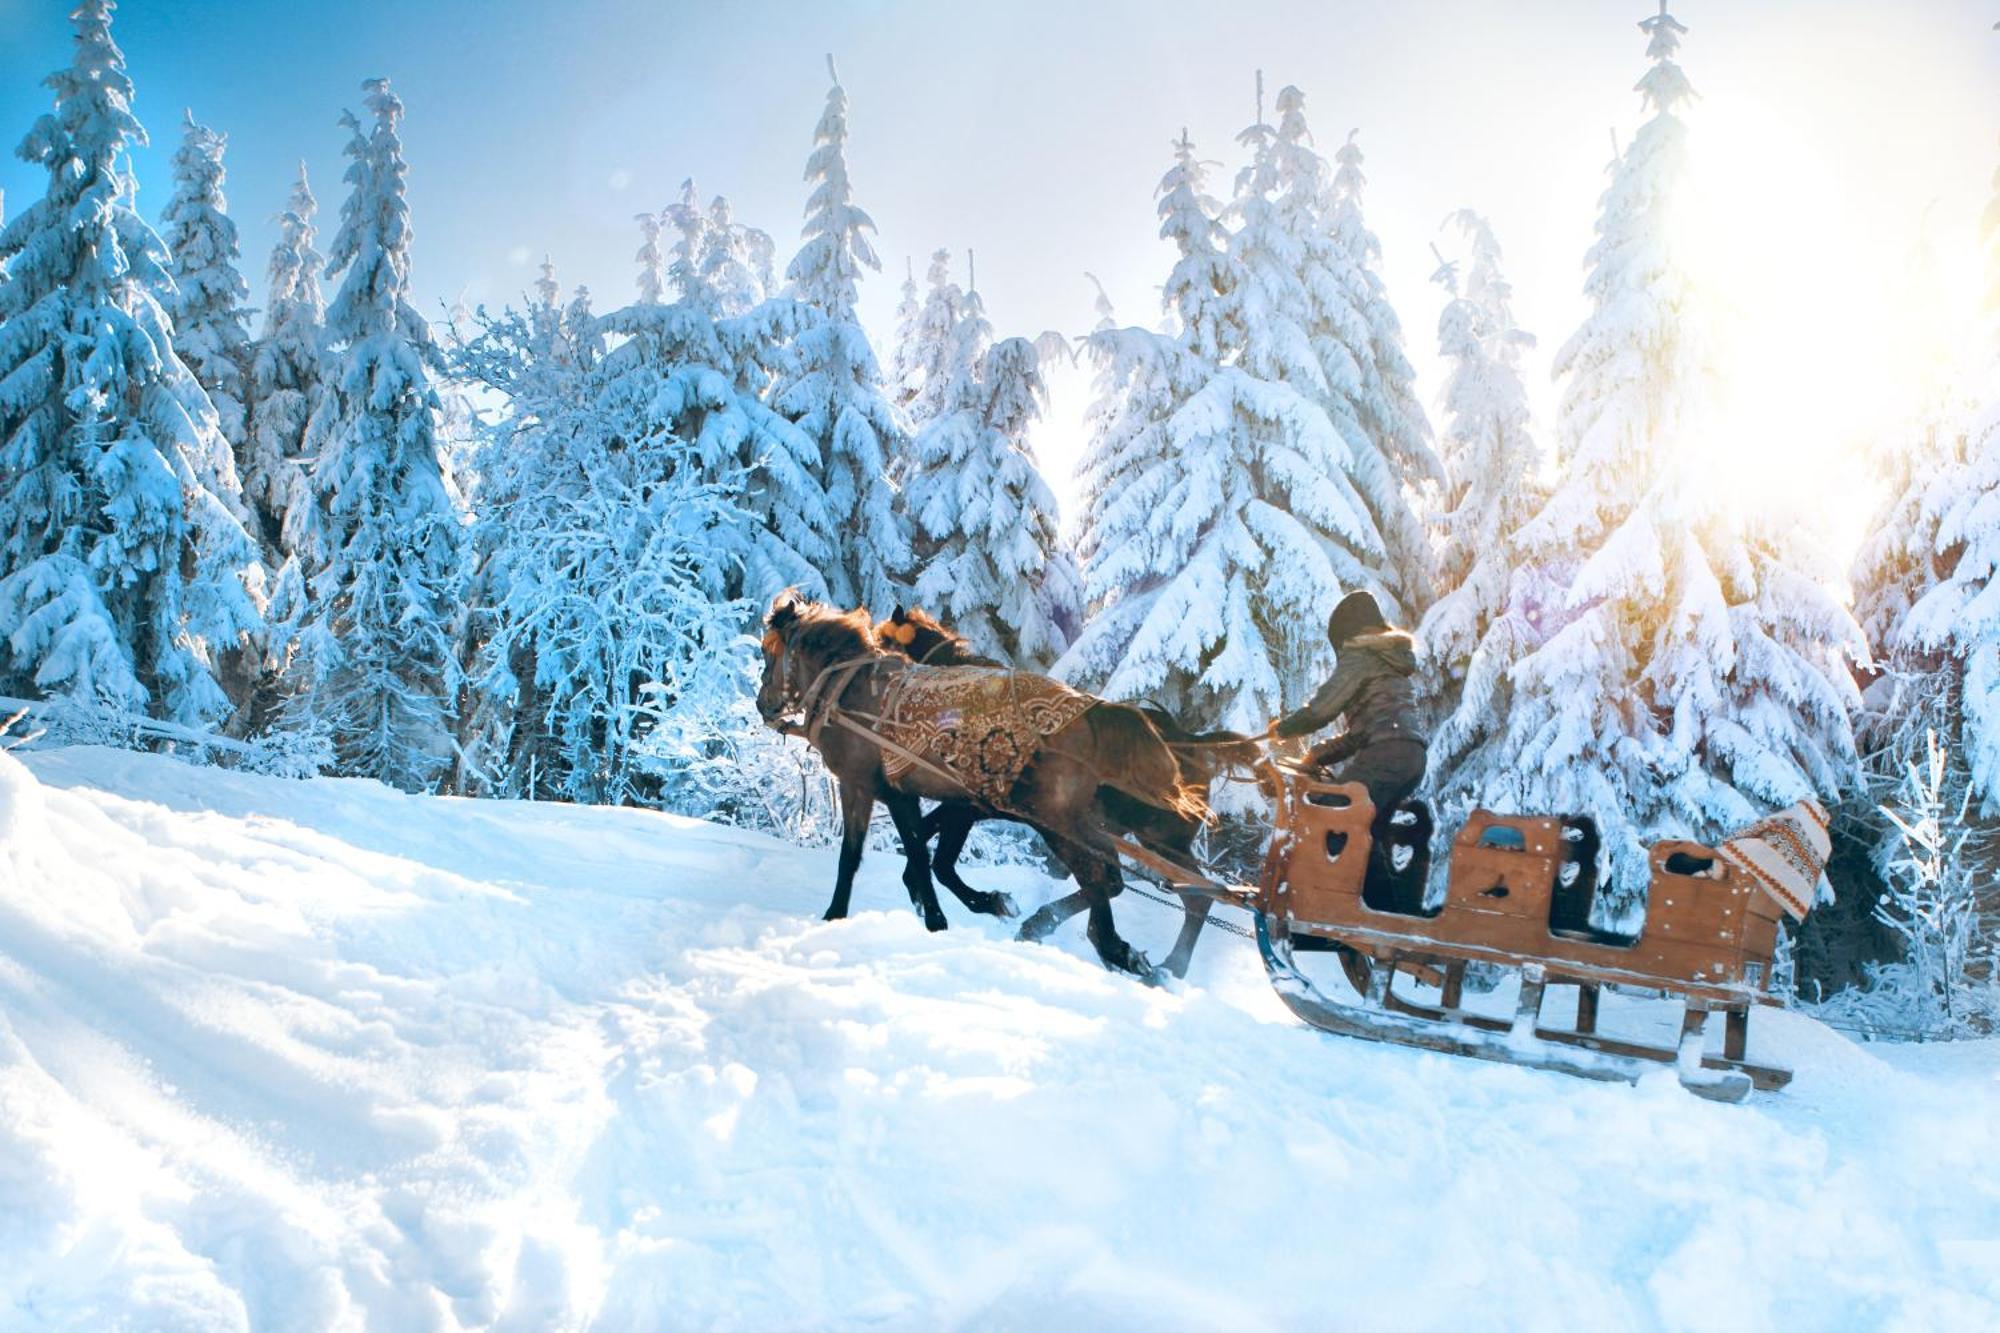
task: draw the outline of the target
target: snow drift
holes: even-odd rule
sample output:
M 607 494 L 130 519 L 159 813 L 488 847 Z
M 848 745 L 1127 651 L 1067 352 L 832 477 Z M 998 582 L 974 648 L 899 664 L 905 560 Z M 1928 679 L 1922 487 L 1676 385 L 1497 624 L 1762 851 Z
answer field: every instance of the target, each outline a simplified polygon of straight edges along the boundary
M 1736 1108 L 1698 1102 L 1664 1073 L 1634 1089 L 1331 1039 L 1286 1020 L 1242 941 L 1212 934 L 1185 989 L 1152 991 L 1102 971 L 1067 933 L 1060 948 L 1012 943 L 1005 926 L 956 914 L 950 934 L 925 935 L 882 857 L 864 867 L 853 921 L 820 923 L 834 854 L 644 811 L 404 797 L 372 782 L 255 778 L 103 749 L 0 756 L 0 1322 L 12 1327 L 289 1328 L 1285 1327 L 1979 1327 L 2000 1321 L 2000 1043 L 1865 1049 L 1793 1014 L 1762 1022 L 1765 1051 L 1798 1067 L 1792 1088 Z M 1122 919 L 1156 948 L 1175 919 L 1127 895 Z M 987 872 L 1026 903 L 1053 887 L 1025 871 Z M 1630 1000 L 1606 1020 L 1648 1021 L 1648 1005 Z

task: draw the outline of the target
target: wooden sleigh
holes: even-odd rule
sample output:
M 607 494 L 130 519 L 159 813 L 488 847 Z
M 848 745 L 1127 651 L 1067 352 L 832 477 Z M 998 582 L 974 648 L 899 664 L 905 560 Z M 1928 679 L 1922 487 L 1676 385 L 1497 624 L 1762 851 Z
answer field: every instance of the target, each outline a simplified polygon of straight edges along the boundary
M 1709 847 L 1677 840 L 1653 845 L 1647 915 L 1637 937 L 1617 937 L 1591 929 L 1588 917 L 1596 873 L 1597 839 L 1589 820 L 1474 813 L 1453 839 L 1444 902 L 1428 911 L 1422 903 L 1429 865 L 1429 816 L 1419 805 L 1401 807 L 1384 856 L 1370 857 L 1373 807 L 1363 786 L 1322 783 L 1293 772 L 1285 776 L 1276 836 L 1256 895 L 1241 902 L 1255 913 L 1257 943 L 1275 991 L 1297 1017 L 1324 1031 L 1611 1081 L 1634 1081 L 1665 1063 L 1692 1093 L 1730 1103 L 1789 1082 L 1790 1071 L 1751 1063 L 1746 1054 L 1749 1013 L 1766 995 L 1781 907 Z M 1598 1031 L 1599 997 L 1607 984 L 1664 992 L 1683 1003 L 1678 1043 L 1667 1048 L 1614 1037 Z M 1341 1003 L 1324 994 L 1297 965 L 1297 953 L 1346 944 L 1374 960 L 1359 1002 Z M 1462 1007 L 1466 967 L 1476 961 L 1518 973 L 1520 998 L 1510 1019 Z M 1543 1001 L 1556 984 L 1577 987 L 1576 1019 L 1568 1028 L 1544 1024 Z M 1429 978 L 1438 996 L 1427 1003 L 1396 991 L 1398 973 Z M 1722 1052 L 1704 1050 L 1709 1019 L 1723 1015 Z

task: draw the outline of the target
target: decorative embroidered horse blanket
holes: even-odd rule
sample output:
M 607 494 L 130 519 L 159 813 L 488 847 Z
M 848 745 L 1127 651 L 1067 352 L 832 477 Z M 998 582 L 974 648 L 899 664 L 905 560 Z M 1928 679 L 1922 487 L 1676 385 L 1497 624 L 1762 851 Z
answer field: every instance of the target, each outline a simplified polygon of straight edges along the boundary
M 1809 798 L 1729 836 L 1717 846 L 1718 854 L 1779 903 L 1796 920 L 1802 920 L 1816 899 L 1830 850 L 1829 816 L 1824 808 Z
M 1016 782 L 1048 737 L 1067 728 L 1098 702 L 1046 677 L 999 668 L 975 667 L 913 667 L 901 673 L 891 688 L 879 725 L 885 738 L 952 775 L 980 800 L 1003 808 Z M 892 780 L 915 766 L 910 758 L 885 750 L 884 771 Z

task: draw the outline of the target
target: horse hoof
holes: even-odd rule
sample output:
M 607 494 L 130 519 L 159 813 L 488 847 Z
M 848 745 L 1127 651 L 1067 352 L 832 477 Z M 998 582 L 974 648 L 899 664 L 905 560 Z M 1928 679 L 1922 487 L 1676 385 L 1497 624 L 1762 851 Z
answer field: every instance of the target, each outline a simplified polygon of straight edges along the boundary
M 847 913 L 830 907 L 823 915 L 821 919 L 828 922 L 845 919 Z
M 1147 986 L 1157 987 L 1163 985 L 1167 979 L 1167 974 L 1162 970 L 1154 967 L 1140 950 L 1131 950 L 1122 969 Z
M 1011 919 L 1019 916 L 1019 910 L 1014 900 L 1008 895 L 1004 893 L 996 893 L 992 895 L 993 903 L 990 914 L 994 915 L 1003 919 Z
M 1056 923 L 1053 916 L 1043 911 L 1039 910 L 1027 918 L 1017 931 L 1016 940 L 1027 942 L 1040 942 L 1052 932 Z
M 947 919 L 941 914 L 925 914 L 924 919 L 926 929 L 933 933 L 941 932 L 948 929 Z

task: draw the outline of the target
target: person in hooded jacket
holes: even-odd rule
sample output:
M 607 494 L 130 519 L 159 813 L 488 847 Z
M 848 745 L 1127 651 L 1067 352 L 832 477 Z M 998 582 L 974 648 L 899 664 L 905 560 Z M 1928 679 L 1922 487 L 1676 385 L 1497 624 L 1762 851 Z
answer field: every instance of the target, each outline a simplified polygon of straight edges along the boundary
M 1338 657 L 1332 675 L 1303 707 L 1272 722 L 1270 734 L 1280 738 L 1300 737 L 1345 718 L 1343 731 L 1307 752 L 1307 763 L 1332 770 L 1332 780 L 1364 784 L 1376 809 L 1377 843 L 1395 807 L 1413 794 L 1423 779 L 1427 761 L 1427 742 L 1419 726 L 1412 680 L 1417 662 L 1412 635 L 1387 623 L 1371 593 L 1356 591 L 1343 598 L 1329 618 L 1328 635 Z

